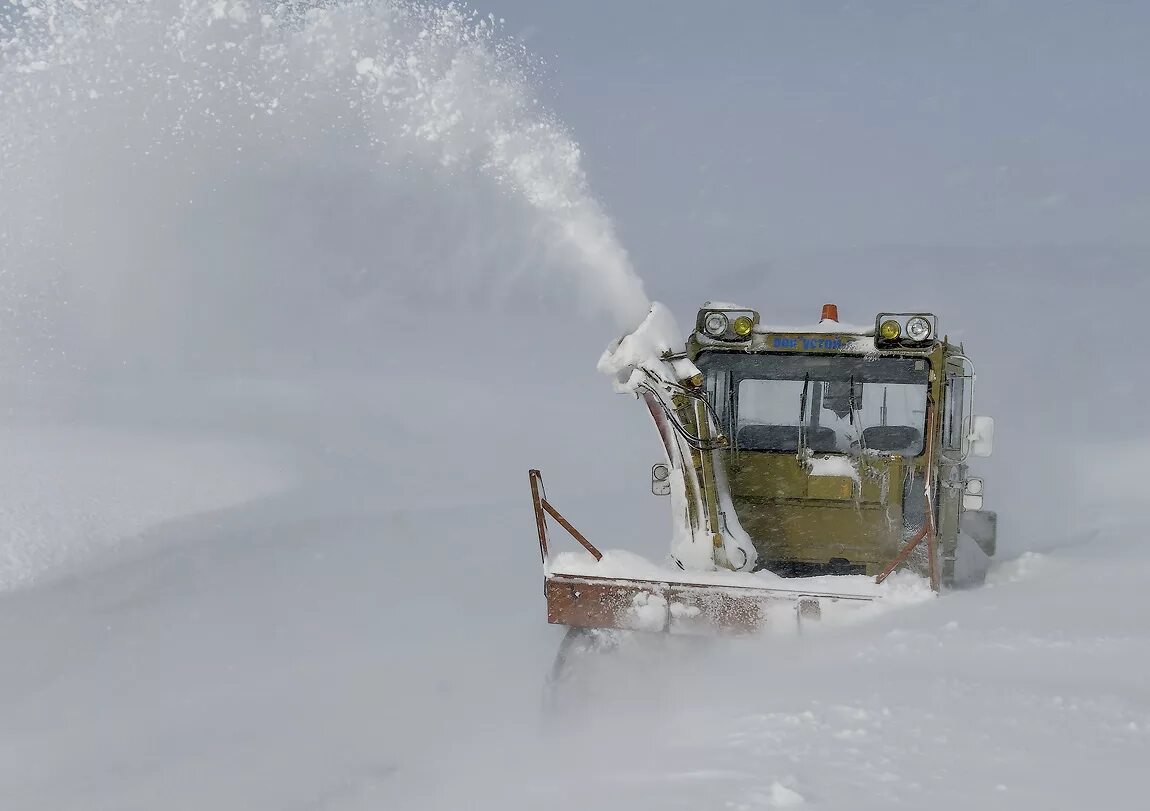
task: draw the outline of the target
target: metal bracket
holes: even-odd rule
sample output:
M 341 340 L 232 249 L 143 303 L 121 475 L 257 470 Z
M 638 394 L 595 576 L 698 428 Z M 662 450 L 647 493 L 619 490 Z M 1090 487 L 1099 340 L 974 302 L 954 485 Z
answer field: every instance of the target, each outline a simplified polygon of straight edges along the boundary
M 545 566 L 549 559 L 549 547 L 546 515 L 549 515 L 591 554 L 598 561 L 602 559 L 603 554 L 572 525 L 546 500 L 540 470 L 531 469 L 529 475 L 532 497 L 536 520 L 542 562 Z

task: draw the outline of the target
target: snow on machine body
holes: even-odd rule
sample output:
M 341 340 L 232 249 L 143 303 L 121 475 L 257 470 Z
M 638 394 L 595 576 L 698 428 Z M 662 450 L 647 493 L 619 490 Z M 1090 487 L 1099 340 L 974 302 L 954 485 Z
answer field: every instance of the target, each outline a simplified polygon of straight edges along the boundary
M 819 324 L 803 328 L 762 327 L 756 310 L 710 302 L 701 309 L 685 346 L 673 349 L 674 321 L 657 303 L 641 326 L 608 349 L 599 366 L 616 377 L 618 388 L 642 397 L 654 419 L 667 456 L 652 468 L 652 493 L 669 496 L 673 516 L 672 567 L 637 566 L 633 559 L 603 554 L 571 525 L 545 497 L 539 471 L 530 474 L 545 580 L 548 621 L 578 629 L 604 628 L 665 631 L 754 631 L 779 622 L 831 614 L 883 598 L 891 584 L 883 582 L 898 568 L 934 591 L 980 582 L 995 548 L 995 513 L 982 510 L 983 480 L 968 475 L 967 459 L 991 454 L 994 421 L 973 415 L 975 370 L 962 348 L 939 335 L 936 316 L 926 313 L 880 313 L 871 328 L 839 324 L 836 306 L 826 304 Z M 575 537 L 590 554 L 553 556 L 549 541 L 549 517 Z

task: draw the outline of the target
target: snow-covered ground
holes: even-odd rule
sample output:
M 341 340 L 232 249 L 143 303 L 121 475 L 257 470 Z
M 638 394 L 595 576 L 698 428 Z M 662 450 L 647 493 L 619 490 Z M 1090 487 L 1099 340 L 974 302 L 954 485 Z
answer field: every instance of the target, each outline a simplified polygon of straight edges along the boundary
M 6 720 L 0 742 L 0 792 L 6 808 L 295 808 L 388 807 L 399 792 L 415 807 L 440 783 L 443 758 L 467 762 L 459 750 L 490 724 L 535 724 L 542 679 L 554 650 L 554 632 L 540 620 L 538 563 L 521 451 L 477 465 L 488 442 L 514 440 L 514 428 L 492 428 L 481 442 L 468 438 L 501 407 L 542 408 L 563 386 L 509 386 L 489 404 L 451 402 L 456 386 L 423 381 L 423 414 L 407 426 L 387 403 L 388 382 L 324 380 L 250 387 L 250 396 L 220 398 L 214 389 L 192 405 L 182 391 L 183 417 L 154 411 L 147 436 L 131 435 L 121 425 L 47 426 L 23 440 L 55 453 L 40 462 L 71 476 L 64 491 L 28 514 L 42 519 L 30 557 L 57 538 L 97 537 L 104 549 L 72 549 L 69 567 L 40 576 L 38 584 L 1 595 L 0 701 Z M 228 449 L 189 460 L 178 443 L 155 441 L 166 421 L 172 434 L 198 434 L 196 445 Z M 122 482 L 117 499 L 85 498 Z M 56 513 L 71 501 L 85 502 L 86 512 Z M 108 444 L 143 452 L 102 454 Z M 451 412 L 458 412 L 452 431 L 439 431 Z M 203 500 L 216 487 L 231 499 Z M 438 403 L 444 421 L 428 419 Z
M 88 501 L 79 523 L 43 507 L 41 531 L 75 537 L 84 529 L 120 542 L 0 599 L 0 792 L 6 808 L 488 808 L 771 808 L 804 802 L 812 807 L 1141 807 L 1137 776 L 1150 751 L 1150 620 L 1145 589 L 1150 563 L 1135 502 L 1115 499 L 1115 486 L 1139 474 L 1142 453 L 1080 481 L 1085 524 L 998 565 L 987 587 L 905 607 L 861 624 L 766 640 L 631 640 L 612 656 L 587 661 L 555 707 L 544 711 L 543 685 L 562 632 L 545 624 L 526 479 L 514 461 L 491 460 L 488 477 L 455 462 L 478 450 L 418 429 L 381 443 L 367 426 L 384 418 L 377 384 L 275 385 L 276 397 L 205 397 L 197 406 L 199 443 L 183 418 L 168 416 L 170 441 L 157 423 L 127 441 L 124 426 L 90 425 L 22 434 L 24 444 L 44 447 L 41 463 L 75 476 L 53 503 L 66 506 L 88 492 L 119 494 Z M 629 503 L 642 496 L 642 464 L 630 489 L 610 473 L 596 492 L 564 491 L 562 475 L 552 478 L 551 496 L 598 540 L 610 525 L 627 535 L 658 534 L 666 519 Z M 499 407 L 546 408 L 563 387 L 497 394 L 458 425 L 475 427 Z M 639 456 L 645 450 L 622 430 L 609 442 Z M 410 474 L 424 500 L 394 486 Z M 439 462 L 428 469 L 406 466 L 426 453 Z M 260 427 L 239 431 L 258 406 Z M 157 455 L 181 473 L 158 472 Z M 108 444 L 148 452 L 106 453 Z
M 161 524 L 197 514 L 219 510 L 275 493 L 290 485 L 285 467 L 253 443 L 106 428 L 16 420 L 0 429 L 0 452 L 5 460 L 0 487 L 5 494 L 0 510 L 0 590 L 15 588 Z

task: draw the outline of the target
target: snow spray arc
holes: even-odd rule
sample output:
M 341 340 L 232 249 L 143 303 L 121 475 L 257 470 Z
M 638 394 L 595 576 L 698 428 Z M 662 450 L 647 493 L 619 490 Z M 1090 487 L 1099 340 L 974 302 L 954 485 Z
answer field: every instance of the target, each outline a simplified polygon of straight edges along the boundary
M 117 0 L 83 3 L 72 0 L 25 0 L 0 18 L 0 118 L 12 124 L 0 130 L 0 292 L 9 304 L 0 335 L 9 358 L 22 343 L 66 354 L 109 340 L 117 359 L 141 333 L 176 357 L 216 341 L 233 349 L 239 339 L 224 326 L 234 318 L 263 318 L 264 333 L 315 318 L 316 303 L 342 296 L 368 312 L 372 294 L 427 282 L 430 268 L 449 268 L 438 284 L 455 288 L 465 266 L 483 265 L 493 242 L 523 238 L 543 247 L 548 262 L 522 262 L 506 275 L 541 273 L 563 278 L 593 307 L 608 311 L 623 331 L 641 322 L 650 305 L 605 212 L 589 191 L 576 142 L 532 97 L 538 66 L 493 20 L 460 7 L 364 0 L 263 5 L 239 0 Z M 480 213 L 493 199 L 514 210 L 517 222 L 484 222 Z M 483 272 L 513 264 L 491 258 Z

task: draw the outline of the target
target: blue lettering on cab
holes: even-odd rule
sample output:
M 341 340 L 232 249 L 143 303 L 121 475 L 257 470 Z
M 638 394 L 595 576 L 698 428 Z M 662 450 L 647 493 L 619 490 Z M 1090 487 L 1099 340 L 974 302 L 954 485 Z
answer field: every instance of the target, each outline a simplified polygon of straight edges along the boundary
M 841 337 L 825 338 L 797 338 L 774 336 L 772 342 L 772 347 L 780 349 L 799 349 L 803 351 L 822 350 L 836 351 L 844 349 Z

